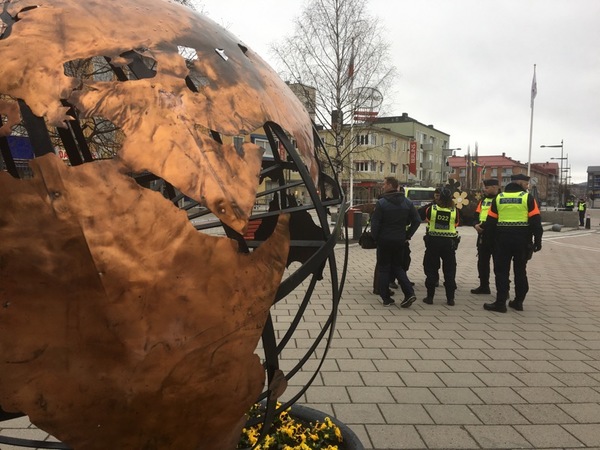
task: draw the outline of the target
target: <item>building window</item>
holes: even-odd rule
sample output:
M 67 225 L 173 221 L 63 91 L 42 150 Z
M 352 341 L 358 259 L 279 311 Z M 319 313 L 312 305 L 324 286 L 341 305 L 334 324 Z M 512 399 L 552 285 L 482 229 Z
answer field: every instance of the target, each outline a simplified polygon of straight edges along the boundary
M 381 162 L 379 164 L 379 172 L 382 173 L 384 172 L 384 164 L 385 163 Z
M 369 145 L 370 143 L 370 138 L 369 134 L 362 134 L 356 136 L 356 144 L 359 145 Z
M 375 146 L 377 145 L 377 135 L 375 134 L 371 134 L 370 137 L 370 145 Z
M 273 159 L 273 153 L 270 145 L 268 140 L 267 139 L 259 138 L 254 138 L 254 144 L 264 149 L 263 158 L 268 158 Z
M 354 168 L 355 172 L 368 172 L 369 165 L 369 161 L 355 161 L 354 164 Z
M 493 168 L 490 175 L 492 178 L 496 178 L 497 176 L 497 172 L 498 172 L 497 168 Z
M 233 139 L 233 144 L 237 152 L 241 152 L 244 141 L 244 138 L 240 136 L 234 136 Z
M 503 167 L 502 172 L 503 177 L 504 175 L 509 176 L 513 174 L 513 172 L 512 167 L 508 168 L 504 168 Z
M 393 150 L 397 150 L 397 140 L 392 140 L 391 143 L 391 147 Z
M 392 174 L 396 174 L 397 173 L 397 169 L 398 165 L 392 163 L 390 167 L 390 171 Z

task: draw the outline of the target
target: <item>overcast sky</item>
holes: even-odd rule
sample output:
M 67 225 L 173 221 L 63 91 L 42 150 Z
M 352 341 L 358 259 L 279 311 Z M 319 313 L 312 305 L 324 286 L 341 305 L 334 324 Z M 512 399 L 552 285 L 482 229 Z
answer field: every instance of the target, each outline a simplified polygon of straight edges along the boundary
M 450 147 L 474 151 L 477 142 L 480 155 L 495 155 L 503 153 L 526 164 L 529 160 L 530 101 L 533 67 L 537 63 L 537 95 L 534 106 L 532 150 L 531 162 L 544 162 L 561 156 L 561 148 L 540 148 L 541 145 L 558 145 L 564 140 L 563 158 L 568 157 L 573 183 L 587 181 L 587 166 L 600 166 L 600 0 L 367 0 L 371 15 L 381 20 L 392 49 L 393 62 L 398 70 L 395 92 L 386 99 L 388 115 L 400 115 L 405 112 L 415 119 L 450 135 Z M 214 20 L 225 27 L 277 69 L 269 49 L 271 44 L 292 33 L 292 21 L 306 4 L 306 0 L 197 0 L 197 4 Z

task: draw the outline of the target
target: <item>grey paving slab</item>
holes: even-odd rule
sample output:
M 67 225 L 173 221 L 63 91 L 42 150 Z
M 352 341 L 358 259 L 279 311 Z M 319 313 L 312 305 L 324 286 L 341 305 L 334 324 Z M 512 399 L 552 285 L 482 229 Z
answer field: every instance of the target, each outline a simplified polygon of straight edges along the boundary
M 576 420 L 567 414 L 555 404 L 518 404 L 513 407 L 520 412 L 531 424 L 565 424 L 574 423 Z
M 482 423 L 489 425 L 505 425 L 531 423 L 512 405 L 470 405 L 469 407 Z
M 576 447 L 582 447 L 584 444 L 562 426 L 550 425 L 515 425 L 514 428 L 535 448 L 553 448 Z
M 520 387 L 513 390 L 522 397 L 529 403 L 533 404 L 538 403 L 556 403 L 567 402 L 566 397 L 560 395 L 557 391 L 552 388 L 548 387 Z
M 456 388 L 446 387 L 448 388 L 431 388 L 430 390 L 439 401 L 442 404 L 456 404 L 463 405 L 480 404 L 484 402 L 470 389 L 458 387 Z
M 359 424 L 384 423 L 384 419 L 378 406 L 374 404 L 363 404 L 341 403 L 336 403 L 333 407 L 336 418 L 348 424 Z
M 600 427 L 597 422 L 594 424 L 578 424 L 564 425 L 564 428 L 580 441 L 588 448 L 595 447 L 600 447 Z
M 395 401 L 391 393 L 387 387 L 378 386 L 380 387 L 367 386 L 357 387 L 350 386 L 347 389 L 349 395 L 352 403 L 373 403 L 377 404 L 386 403 L 394 403 Z
M 372 444 L 373 448 L 378 450 L 397 449 L 417 449 L 432 448 L 427 446 L 414 426 L 406 425 L 367 425 L 366 428 Z
M 445 425 L 454 425 L 475 424 L 482 423 L 470 408 L 465 405 L 449 405 L 445 404 L 443 405 L 425 405 L 425 408 L 431 416 L 436 424 Z
M 380 409 L 385 419 L 385 422 L 389 424 L 430 424 L 435 423 L 423 405 L 413 404 L 380 404 Z
M 478 426 L 467 426 L 465 427 L 471 436 L 481 447 L 487 449 L 509 449 L 532 448 L 532 445 L 512 427 L 508 426 L 492 425 L 482 425 Z
M 397 403 L 409 404 L 413 403 L 422 404 L 435 404 L 440 403 L 438 399 L 434 395 L 431 390 L 427 388 L 411 387 L 403 387 L 401 388 L 390 388 L 390 391 L 396 400 Z
M 555 387 L 554 390 L 564 397 L 566 397 L 570 402 L 575 403 L 586 403 L 592 401 L 600 404 L 600 392 L 597 391 L 589 387 Z
M 474 440 L 470 433 L 462 426 L 432 425 L 420 425 L 416 427 L 429 449 L 473 449 L 480 448 L 478 443 Z
M 579 423 L 593 423 L 600 424 L 600 404 L 596 403 L 578 403 L 576 404 L 562 404 L 556 405 L 559 407 L 566 413 L 575 419 Z

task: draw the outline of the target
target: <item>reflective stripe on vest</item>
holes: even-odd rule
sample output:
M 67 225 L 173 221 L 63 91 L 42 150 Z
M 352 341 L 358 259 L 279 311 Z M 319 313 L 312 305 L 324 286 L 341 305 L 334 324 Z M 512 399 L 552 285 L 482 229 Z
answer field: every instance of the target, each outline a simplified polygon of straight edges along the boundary
M 479 216 L 479 220 L 481 223 L 485 222 L 490 208 L 494 199 L 495 198 L 484 198 L 481 202 L 481 204 Z
M 456 221 L 456 208 L 443 208 L 433 205 L 432 207 L 430 220 L 429 224 L 428 233 L 431 236 L 451 237 L 452 238 L 458 235 L 455 225 Z
M 523 191 L 519 192 L 504 192 L 499 194 L 496 198 L 496 203 L 498 215 L 498 226 L 528 226 L 528 193 Z

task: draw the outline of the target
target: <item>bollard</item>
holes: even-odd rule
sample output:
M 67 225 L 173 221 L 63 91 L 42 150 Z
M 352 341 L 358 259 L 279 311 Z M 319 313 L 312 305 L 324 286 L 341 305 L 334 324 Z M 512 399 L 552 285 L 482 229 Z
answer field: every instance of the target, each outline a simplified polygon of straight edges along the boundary
M 560 224 L 553 224 L 551 230 L 552 231 L 556 232 L 560 232 L 562 228 L 562 225 Z
M 591 227 L 591 219 L 588 215 L 588 217 L 586 217 L 585 225 L 585 229 L 590 229 Z
M 362 211 L 358 210 L 358 211 L 354 210 L 356 211 L 353 211 L 353 238 L 354 240 L 358 240 L 363 231 L 362 228 L 363 227 L 362 220 Z

